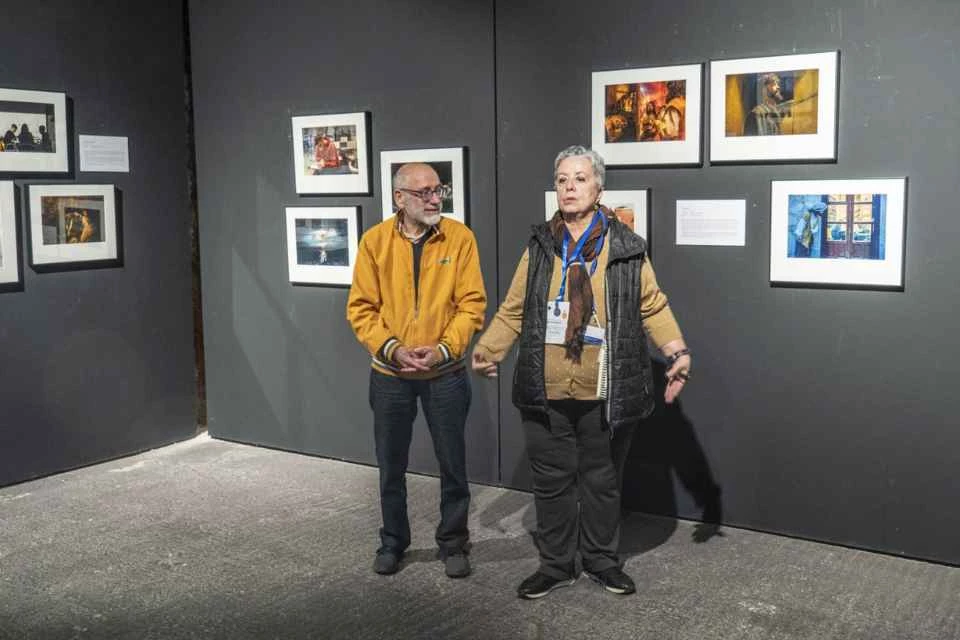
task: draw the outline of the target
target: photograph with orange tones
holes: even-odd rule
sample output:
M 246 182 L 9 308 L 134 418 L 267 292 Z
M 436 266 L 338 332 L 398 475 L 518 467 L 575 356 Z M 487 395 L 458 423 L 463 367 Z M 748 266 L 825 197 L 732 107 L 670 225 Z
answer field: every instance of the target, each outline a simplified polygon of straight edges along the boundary
M 750 136 L 774 136 L 818 133 L 818 94 L 819 70 L 815 68 L 761 73 L 727 75 L 725 89 L 725 133 L 727 137 Z
M 67 184 L 28 185 L 29 220 L 28 227 L 30 238 L 30 266 L 38 272 L 78 268 L 90 268 L 122 266 L 122 244 L 117 197 L 119 193 L 114 185 L 106 184 L 85 185 Z
M 103 196 L 68 197 L 46 196 L 41 198 L 42 243 L 46 245 L 87 243 L 103 241 L 102 219 L 104 202 Z
M 613 84 L 605 86 L 605 115 L 604 119 L 605 143 L 631 142 L 685 141 L 686 80 L 671 80 L 625 84 Z

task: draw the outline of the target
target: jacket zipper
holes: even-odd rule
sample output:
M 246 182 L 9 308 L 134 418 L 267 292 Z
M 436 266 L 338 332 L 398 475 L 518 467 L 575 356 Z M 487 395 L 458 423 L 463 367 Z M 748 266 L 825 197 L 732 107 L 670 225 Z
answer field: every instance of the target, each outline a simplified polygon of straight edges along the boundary
M 420 270 L 415 269 L 414 261 L 415 262 L 416 249 L 413 243 L 410 243 L 411 253 L 411 268 L 413 272 L 411 275 L 417 274 L 414 283 L 414 291 L 413 320 L 416 321 L 419 315 L 419 296 L 420 276 L 422 272 L 422 267 L 423 257 L 422 253 L 423 249 L 421 249 L 420 262 Z

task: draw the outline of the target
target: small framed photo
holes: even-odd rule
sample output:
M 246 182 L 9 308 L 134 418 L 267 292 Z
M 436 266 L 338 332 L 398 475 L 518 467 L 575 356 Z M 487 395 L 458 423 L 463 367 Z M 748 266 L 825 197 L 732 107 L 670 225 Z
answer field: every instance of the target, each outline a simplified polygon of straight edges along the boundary
M 647 241 L 649 248 L 650 236 L 650 221 L 649 217 L 650 189 L 645 189 L 628 191 L 618 190 L 603 191 L 601 198 L 601 203 L 613 211 L 619 220 Z M 545 191 L 544 197 L 545 211 L 545 219 L 550 221 L 558 209 L 556 191 Z
M 881 288 L 902 289 L 905 217 L 906 178 L 870 179 L 803 181 L 773 181 L 771 191 L 771 244 L 770 283 L 835 286 L 841 288 Z
M 20 282 L 20 263 L 18 245 L 16 199 L 16 191 L 13 181 L 0 181 L 0 291 L 4 286 Z
M 359 207 L 355 206 L 340 207 L 286 207 L 286 220 L 289 278 L 291 282 L 340 286 L 350 286 L 357 257 L 359 238 Z
M 297 194 L 369 194 L 369 159 L 367 125 L 368 116 L 365 112 L 292 117 L 293 162 Z
M 32 185 L 28 186 L 30 247 L 31 266 L 37 271 L 51 271 L 63 268 L 92 268 L 100 266 L 118 266 L 120 262 L 121 241 L 116 192 L 114 185 L 90 185 L 59 184 L 55 185 Z
M 8 89 L 0 88 L 0 167 L 0 173 L 56 174 L 69 172 L 68 139 L 66 105 L 66 96 L 62 93 Z
M 710 63 L 711 110 L 710 117 L 710 163 L 835 161 L 837 157 L 837 123 L 838 51 L 819 53 L 718 61 Z
M 592 73 L 592 116 L 591 120 L 592 148 L 601 154 L 608 166 L 696 166 L 702 164 L 701 140 L 703 64 L 596 72 Z
M 401 166 L 410 163 L 423 163 L 432 167 L 437 174 L 441 185 L 450 186 L 450 193 L 442 201 L 440 213 L 466 224 L 467 218 L 465 205 L 466 199 L 466 190 L 463 147 L 448 148 L 403 150 L 382 151 L 380 155 L 381 161 L 381 202 L 382 216 L 384 220 L 396 214 L 393 196 L 393 178 Z

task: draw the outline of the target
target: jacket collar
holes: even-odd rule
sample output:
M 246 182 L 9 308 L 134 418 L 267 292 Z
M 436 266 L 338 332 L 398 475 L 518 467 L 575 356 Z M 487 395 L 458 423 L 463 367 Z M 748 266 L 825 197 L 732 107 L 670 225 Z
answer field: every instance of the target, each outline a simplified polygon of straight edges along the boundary
M 432 226 L 426 231 L 426 235 L 430 237 L 435 236 L 441 236 L 443 233 L 442 226 L 443 228 L 445 218 L 441 215 L 440 221 L 436 224 Z M 395 215 L 396 223 L 395 228 L 400 236 L 405 239 L 409 240 L 403 233 L 402 228 L 404 212 L 401 208 Z

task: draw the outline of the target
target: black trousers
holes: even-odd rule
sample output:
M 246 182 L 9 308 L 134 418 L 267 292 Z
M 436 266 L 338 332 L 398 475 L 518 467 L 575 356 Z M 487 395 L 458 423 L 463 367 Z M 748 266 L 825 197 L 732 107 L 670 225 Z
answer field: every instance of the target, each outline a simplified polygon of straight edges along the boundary
M 583 569 L 596 572 L 620 565 L 618 555 L 620 524 L 620 476 L 625 455 L 634 431 L 632 427 L 618 429 L 613 440 L 600 401 L 561 400 L 548 402 L 548 414 L 523 412 L 523 423 L 533 482 L 541 572 L 559 580 L 574 576 L 576 553 L 580 553 Z
M 466 470 L 464 429 L 471 398 L 471 390 L 465 369 L 461 368 L 428 380 L 408 380 L 371 371 L 369 399 L 374 415 L 375 444 L 380 478 L 380 496 L 383 525 L 380 531 L 381 547 L 401 554 L 409 545 L 411 535 L 407 510 L 405 474 L 407 470 L 413 423 L 417 414 L 417 401 L 419 397 L 431 435 L 441 475 L 440 522 L 436 531 L 436 541 L 443 557 L 454 551 L 465 551 L 468 540 L 467 524 L 470 496 Z

